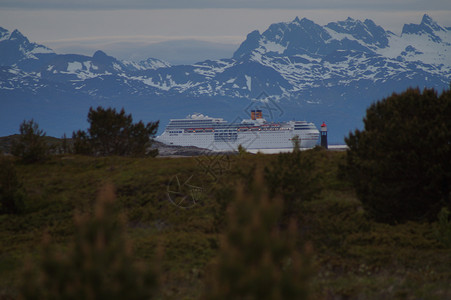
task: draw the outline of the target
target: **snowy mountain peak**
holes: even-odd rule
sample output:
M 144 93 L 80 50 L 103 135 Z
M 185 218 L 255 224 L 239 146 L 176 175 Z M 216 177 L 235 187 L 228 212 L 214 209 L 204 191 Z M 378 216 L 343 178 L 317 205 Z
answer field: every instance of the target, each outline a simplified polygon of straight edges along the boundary
M 15 66 L 30 65 L 28 61 L 32 60 L 34 65 L 38 65 L 37 61 L 38 61 L 40 57 L 47 55 L 55 55 L 55 53 L 49 48 L 45 46 L 30 42 L 27 37 L 26 37 L 17 29 L 11 32 L 5 29 L 0 27 L 0 66 Z
M 4 40 L 15 41 L 19 43 L 29 43 L 29 41 L 19 30 L 15 29 L 15 30 L 11 32 L 4 28 L 0 27 L 0 41 Z
M 2 37 L 9 32 L 7 29 L 0 27 L 0 37 Z
M 385 31 L 382 27 L 377 25 L 371 20 L 360 21 L 349 17 L 345 21 L 331 22 L 325 26 L 321 26 L 306 18 L 299 19 L 297 16 L 293 21 L 277 23 L 270 25 L 267 30 L 261 34 L 257 31 L 250 33 L 233 56 L 234 59 L 240 59 L 249 58 L 255 61 L 260 61 L 261 55 L 280 56 L 307 55 L 311 57 L 318 57 L 332 55 L 337 51 L 349 51 L 364 52 L 370 54 L 374 54 L 377 49 L 388 47 L 389 41 L 389 33 Z
M 440 26 L 429 16 L 425 13 L 420 24 L 406 24 L 403 26 L 402 35 L 409 35 L 407 34 L 416 35 L 429 35 L 432 41 L 437 43 L 441 42 L 440 33 L 446 33 L 446 29 Z
M 18 40 L 23 41 L 28 43 L 29 41 L 19 30 L 15 29 L 11 34 L 9 38 L 11 40 Z
M 348 38 L 362 41 L 366 44 L 376 46 L 380 48 L 388 47 L 388 41 L 387 32 L 380 26 L 376 25 L 373 21 L 368 19 L 363 22 L 349 17 L 345 21 L 331 22 L 325 26 L 337 33 L 350 35 Z
M 8 30 L 1 27 L 0 28 L 0 41 L 6 40 L 9 39 L 11 34 L 10 33 Z
M 422 18 L 421 24 L 436 24 L 436 23 L 428 14 L 424 14 Z
M 434 31 L 445 31 L 445 29 L 438 25 L 438 23 L 433 20 L 429 15 L 425 14 L 423 17 L 420 25 L 426 26 L 430 28 Z
M 312 27 L 321 26 L 317 24 L 313 21 L 305 17 L 300 20 L 299 25 L 305 29 L 312 28 Z
M 113 58 L 111 57 L 110 57 L 104 52 L 100 50 L 98 50 L 94 53 L 93 58 L 93 59 L 100 60 L 98 59 L 102 59 Z
M 261 38 L 260 32 L 257 30 L 255 30 L 248 34 L 246 39 L 235 52 L 233 55 L 234 60 L 235 59 L 239 59 L 249 55 L 250 52 L 254 49 L 258 47 L 260 38 Z

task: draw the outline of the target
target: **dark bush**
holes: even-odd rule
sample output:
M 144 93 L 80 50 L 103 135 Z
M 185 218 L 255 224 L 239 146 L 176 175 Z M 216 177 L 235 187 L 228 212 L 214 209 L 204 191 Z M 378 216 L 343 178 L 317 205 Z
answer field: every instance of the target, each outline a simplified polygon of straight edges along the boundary
M 438 98 L 437 92 L 431 89 L 425 89 L 422 94 L 418 89 L 410 89 L 400 94 L 395 94 L 372 105 L 368 108 L 364 123 L 364 130 L 357 130 L 346 138 L 346 142 L 349 147 L 347 158 L 348 171 L 350 178 L 354 185 L 358 196 L 368 213 L 378 221 L 393 223 L 411 220 L 433 220 L 443 206 L 450 207 L 451 163 L 451 91 L 446 91 Z

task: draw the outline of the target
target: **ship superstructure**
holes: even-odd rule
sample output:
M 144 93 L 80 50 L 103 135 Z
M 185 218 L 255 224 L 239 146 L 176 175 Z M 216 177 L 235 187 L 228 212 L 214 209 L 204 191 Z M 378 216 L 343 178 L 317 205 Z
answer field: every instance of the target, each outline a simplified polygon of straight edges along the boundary
M 214 118 L 199 114 L 190 115 L 183 119 L 171 119 L 165 130 L 156 140 L 169 145 L 188 146 L 194 146 L 215 151 L 235 151 L 240 144 L 246 149 L 253 152 L 258 151 L 287 151 L 293 149 L 293 138 L 298 135 L 301 148 L 311 148 L 315 146 L 319 137 L 319 132 L 313 123 L 302 121 L 274 122 L 267 122 L 263 117 L 261 110 L 253 110 L 251 113 L 251 119 L 245 119 L 238 123 L 229 123 L 221 118 Z

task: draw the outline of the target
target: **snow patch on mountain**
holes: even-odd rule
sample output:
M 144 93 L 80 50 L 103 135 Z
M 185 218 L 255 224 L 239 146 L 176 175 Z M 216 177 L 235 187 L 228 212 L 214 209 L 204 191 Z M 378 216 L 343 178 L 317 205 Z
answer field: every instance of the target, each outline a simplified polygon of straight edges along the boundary
M 451 31 L 444 32 L 440 32 L 441 42 L 436 42 L 429 34 L 422 32 L 419 34 L 413 34 L 407 33 L 400 36 L 392 35 L 389 36 L 389 47 L 378 49 L 376 52 L 381 55 L 386 57 L 404 59 L 408 61 L 417 61 L 428 64 L 443 64 L 451 66 Z
M 83 67 L 81 63 L 79 62 L 69 62 L 67 68 L 67 72 L 76 72 L 82 70 Z
M 282 55 L 287 48 L 287 46 L 283 46 L 280 44 L 274 41 L 269 41 L 265 40 L 267 41 L 261 41 L 260 45 L 263 50 L 264 48 L 264 52 L 268 53 L 270 52 L 274 52 Z M 276 38 L 278 38 L 277 35 Z
M 246 75 L 245 76 L 247 89 L 250 91 L 252 90 L 252 78 L 250 76 Z
M 167 68 L 171 66 L 170 64 L 162 60 L 154 58 L 148 58 L 148 59 L 138 62 L 123 60 L 121 61 L 124 66 L 131 70 L 154 70 L 160 68 Z

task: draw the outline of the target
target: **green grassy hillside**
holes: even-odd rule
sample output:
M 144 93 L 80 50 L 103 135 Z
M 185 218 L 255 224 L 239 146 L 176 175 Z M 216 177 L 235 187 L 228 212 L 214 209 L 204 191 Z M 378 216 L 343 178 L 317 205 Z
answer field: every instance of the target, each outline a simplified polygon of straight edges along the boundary
M 115 186 L 119 211 L 127 216 L 127 231 L 136 260 L 146 264 L 154 263 L 157 249 L 161 249 L 159 299 L 199 299 L 203 293 L 205 280 L 210 274 L 209 267 L 215 260 L 226 225 L 225 212 L 233 198 L 238 182 L 249 184 L 256 168 L 263 168 L 275 160 L 277 155 L 249 155 L 172 158 L 146 158 L 55 156 L 45 163 L 25 165 L 15 161 L 16 170 L 26 195 L 24 212 L 16 215 L 0 214 L 0 298 L 15 298 L 26 259 L 37 261 L 42 254 L 41 247 L 44 234 L 48 233 L 56 248 L 63 251 L 71 244 L 74 233 L 74 214 L 90 213 L 99 190 L 107 182 Z M 344 164 L 346 153 L 315 149 L 302 153 L 315 159 L 323 190 L 319 198 L 303 204 L 301 211 L 297 214 L 299 243 L 311 242 L 313 249 L 313 274 L 310 281 L 310 298 L 316 299 L 451 299 L 451 250 L 444 247 L 437 239 L 438 223 L 408 223 L 394 226 L 376 223 L 368 219 L 351 186 L 340 173 L 340 165 Z

